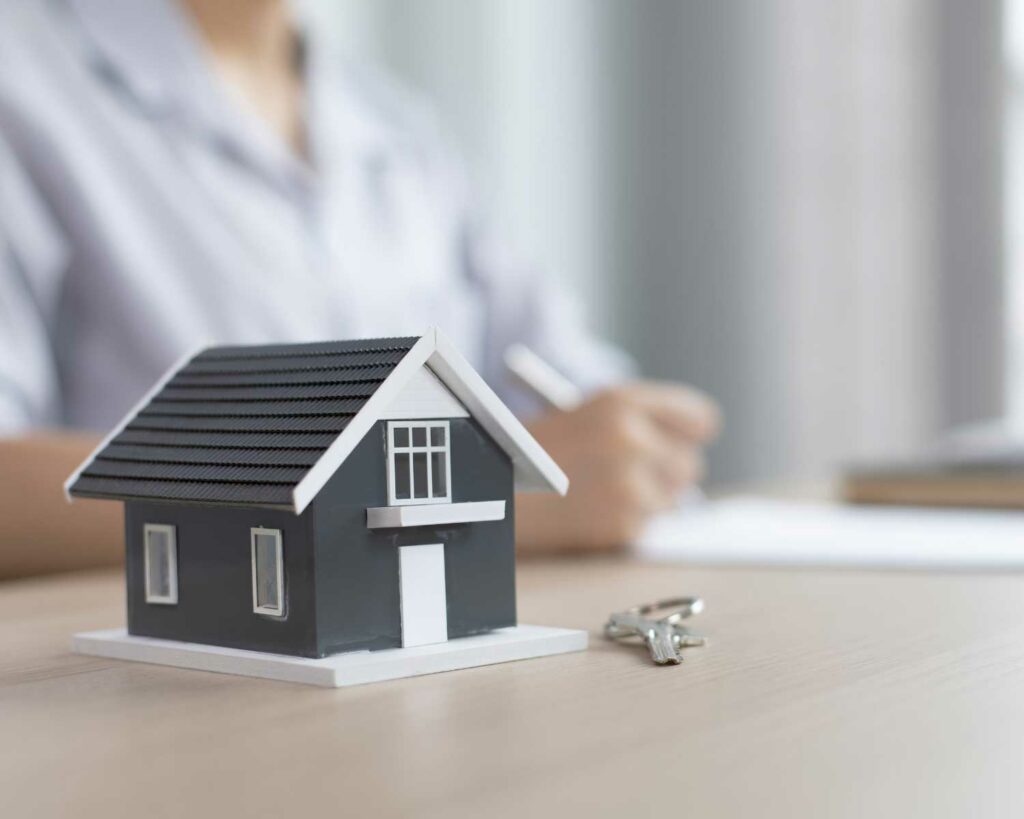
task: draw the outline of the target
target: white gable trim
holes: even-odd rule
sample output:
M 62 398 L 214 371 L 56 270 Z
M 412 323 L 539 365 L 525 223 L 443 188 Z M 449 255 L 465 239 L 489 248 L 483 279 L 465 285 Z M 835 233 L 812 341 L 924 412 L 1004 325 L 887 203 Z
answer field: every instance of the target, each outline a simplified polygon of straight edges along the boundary
M 516 490 L 526 492 L 556 491 L 565 496 L 569 485 L 568 477 L 462 355 L 450 340 L 440 332 L 436 332 L 436 349 L 428 361 L 432 369 L 469 411 L 471 415 L 505 451 L 513 461 Z
M 68 503 L 73 502 L 73 497 L 70 492 L 72 486 L 94 461 L 100 452 L 104 450 L 155 397 L 166 385 L 177 372 L 183 368 L 187 363 L 208 345 L 201 344 L 194 347 L 174 363 L 161 377 L 154 385 L 132 408 L 119 423 L 99 444 L 86 459 L 65 482 L 63 486 L 65 496 Z
M 434 350 L 435 343 L 434 334 L 430 331 L 418 340 L 309 471 L 293 489 L 293 504 L 296 514 L 301 514 L 366 434 L 399 394 L 406 383 L 424 364 Z
M 441 419 L 469 416 L 469 412 L 454 396 L 451 392 L 426 365 L 416 371 L 380 418 L 384 420 L 418 420 Z
M 303 512 L 376 422 L 382 418 L 406 386 L 426 364 L 474 418 L 512 459 L 517 491 L 556 491 L 564 495 L 568 488 L 568 478 L 553 460 L 442 333 L 431 327 L 416 343 L 293 490 L 293 504 L 296 515 Z

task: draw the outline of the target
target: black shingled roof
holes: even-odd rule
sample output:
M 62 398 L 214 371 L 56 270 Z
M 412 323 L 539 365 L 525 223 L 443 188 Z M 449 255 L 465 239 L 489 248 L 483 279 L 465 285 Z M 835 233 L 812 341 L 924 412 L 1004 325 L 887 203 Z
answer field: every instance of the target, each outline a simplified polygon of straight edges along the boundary
M 418 337 L 280 345 L 215 347 L 195 355 L 178 371 L 85 468 L 68 489 L 73 496 L 292 507 L 292 490 L 413 346 Z

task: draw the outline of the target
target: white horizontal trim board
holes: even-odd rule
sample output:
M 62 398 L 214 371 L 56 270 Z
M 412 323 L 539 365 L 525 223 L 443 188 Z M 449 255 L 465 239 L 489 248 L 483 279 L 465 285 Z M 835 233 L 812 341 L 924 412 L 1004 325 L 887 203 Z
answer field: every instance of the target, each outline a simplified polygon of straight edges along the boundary
M 130 635 L 122 628 L 76 634 L 72 639 L 72 651 L 82 654 L 208 671 L 330 687 L 342 687 L 579 651 L 587 649 L 587 631 L 526 625 L 520 625 L 484 634 L 459 638 L 435 645 L 336 654 L 320 660 Z
M 424 365 L 410 377 L 408 381 L 386 410 L 380 417 L 385 420 L 421 420 L 469 417 L 468 411 L 428 367 Z
M 506 500 L 493 501 L 393 506 L 367 508 L 367 527 L 371 529 L 408 527 L 503 520 L 505 516 Z

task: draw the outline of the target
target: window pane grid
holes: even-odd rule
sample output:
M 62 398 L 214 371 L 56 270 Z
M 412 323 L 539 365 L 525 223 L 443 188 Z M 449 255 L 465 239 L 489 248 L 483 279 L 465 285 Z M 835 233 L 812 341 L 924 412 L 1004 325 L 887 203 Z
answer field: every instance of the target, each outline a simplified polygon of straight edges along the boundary
M 389 480 L 390 502 L 394 504 L 449 501 L 449 472 L 450 468 L 449 445 L 449 422 L 436 422 L 389 423 Z

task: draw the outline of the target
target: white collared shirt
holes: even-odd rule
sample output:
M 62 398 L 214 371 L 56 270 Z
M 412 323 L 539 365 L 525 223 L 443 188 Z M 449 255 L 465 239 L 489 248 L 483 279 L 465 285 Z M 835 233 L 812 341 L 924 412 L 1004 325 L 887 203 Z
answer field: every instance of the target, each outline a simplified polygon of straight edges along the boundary
M 618 378 L 627 366 L 623 358 L 585 333 L 574 305 L 537 270 L 516 260 L 479 225 L 460 168 L 422 104 L 380 78 L 338 62 L 312 36 L 306 62 L 309 163 L 304 163 L 216 82 L 190 26 L 171 0 L 5 0 L 0 37 L 0 433 L 57 425 L 102 430 L 115 423 L 171 363 L 201 343 L 254 343 L 416 334 L 433 324 L 443 329 L 504 399 L 521 411 L 530 406 L 505 377 L 500 358 L 508 344 L 523 341 L 587 389 Z

